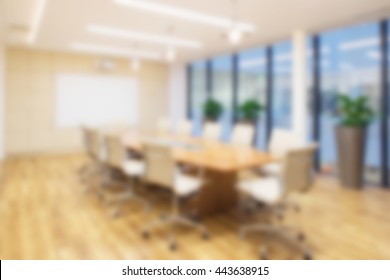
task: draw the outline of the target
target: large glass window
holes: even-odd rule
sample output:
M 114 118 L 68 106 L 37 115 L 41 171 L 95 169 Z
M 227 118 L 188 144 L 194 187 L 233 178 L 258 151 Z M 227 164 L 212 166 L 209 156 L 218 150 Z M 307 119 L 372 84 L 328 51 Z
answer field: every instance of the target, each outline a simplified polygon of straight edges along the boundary
M 233 99 L 232 76 L 232 56 L 221 56 L 223 57 L 218 57 L 212 60 L 212 97 L 223 105 L 224 111 L 223 115 L 220 120 L 222 127 L 222 141 L 229 141 L 232 128 L 233 120 Z
M 325 171 L 332 172 L 336 169 L 337 153 L 334 130 L 338 122 L 338 118 L 336 114 L 337 95 L 341 93 L 355 97 L 361 95 L 366 95 L 369 99 L 369 103 L 379 117 L 380 109 L 379 40 L 379 24 L 366 24 L 331 32 L 325 33 L 321 36 L 321 79 L 322 112 L 320 117 L 321 131 L 321 143 L 320 148 L 321 168 Z M 369 127 L 367 133 L 367 137 L 365 167 L 365 172 L 364 176 L 367 181 L 373 183 L 380 183 L 381 168 L 380 167 L 380 120 L 378 116 Z
M 192 71 L 191 82 L 191 118 L 193 122 L 194 128 L 194 134 L 198 136 L 201 134 L 202 128 L 203 111 L 202 108 L 207 96 L 206 79 L 206 61 L 196 62 L 191 64 Z
M 244 52 L 239 54 L 239 73 L 238 106 L 250 99 L 254 99 L 264 106 L 267 106 L 266 101 L 266 58 L 265 49 L 257 49 Z M 266 131 L 266 114 L 264 110 L 259 117 L 256 127 L 256 141 L 255 145 L 260 149 L 265 150 L 267 146 Z
M 273 94 L 272 92 L 273 100 L 272 115 L 274 128 L 281 128 L 292 129 L 292 82 L 291 78 L 292 74 L 292 47 L 291 42 L 283 42 L 273 46 L 273 58 L 272 56 L 273 64 Z

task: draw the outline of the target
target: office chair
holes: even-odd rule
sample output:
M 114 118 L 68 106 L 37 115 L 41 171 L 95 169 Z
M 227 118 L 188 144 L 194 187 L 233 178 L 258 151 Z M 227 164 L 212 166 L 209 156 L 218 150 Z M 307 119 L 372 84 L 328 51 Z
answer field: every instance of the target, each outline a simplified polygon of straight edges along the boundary
M 136 194 L 134 188 L 135 188 L 136 180 L 141 178 L 144 174 L 145 170 L 145 165 L 143 161 L 138 159 L 129 159 L 126 154 L 126 150 L 123 144 L 121 136 L 116 134 L 107 134 L 104 139 L 106 147 L 107 153 L 106 163 L 111 170 L 110 176 L 106 184 L 122 186 L 125 189 L 124 193 L 109 202 L 116 202 L 119 204 L 112 214 L 113 217 L 118 217 L 121 213 L 121 209 L 124 203 L 128 201 L 134 201 L 143 204 L 146 212 L 149 210 L 149 206 L 146 201 Z M 113 176 L 119 173 L 119 175 L 124 175 L 125 179 L 121 176 Z M 129 183 L 126 179 L 130 179 Z
M 253 143 L 255 130 L 253 125 L 247 124 L 238 124 L 234 126 L 231 142 L 234 145 L 247 147 L 251 147 Z
M 89 191 L 91 189 L 91 185 L 86 181 L 91 177 L 97 174 L 104 173 L 105 152 L 102 146 L 102 142 L 101 135 L 99 129 L 90 127 L 84 127 L 82 128 L 84 144 L 88 155 L 92 162 L 91 164 L 88 164 L 80 170 L 80 173 L 82 182 L 87 183 L 87 187 L 86 187 L 85 191 Z
M 273 129 L 268 149 L 269 154 L 270 153 L 275 157 L 282 159 L 286 154 L 289 150 L 303 146 L 297 135 L 293 132 L 289 130 L 281 129 Z M 278 162 L 267 164 L 262 167 L 260 171 L 265 175 L 278 176 L 281 174 L 282 168 L 282 164 Z
M 183 120 L 179 122 L 178 127 L 176 133 L 181 136 L 191 136 L 192 134 L 193 125 L 191 121 L 187 120 Z
M 316 144 L 308 147 L 291 150 L 286 154 L 283 165 L 281 176 L 261 177 L 255 179 L 240 181 L 238 184 L 238 189 L 241 194 L 251 199 L 264 207 L 259 210 L 269 212 L 268 221 L 251 225 L 245 225 L 240 228 L 240 235 L 243 239 L 247 232 L 254 231 L 261 231 L 270 234 L 278 235 L 291 242 L 304 252 L 304 259 L 312 259 L 312 255 L 310 250 L 304 241 L 304 234 L 298 229 L 292 226 L 287 226 L 282 224 L 280 219 L 286 210 L 292 207 L 295 210 L 299 210 L 298 206 L 288 199 L 292 194 L 300 192 L 301 193 L 306 192 L 311 188 L 313 181 L 313 162 L 314 154 L 317 148 Z M 267 259 L 268 250 L 266 242 L 260 249 L 261 258 Z
M 149 142 L 144 146 L 146 167 L 144 179 L 147 183 L 155 184 L 171 191 L 172 195 L 172 203 L 171 214 L 163 219 L 151 223 L 146 226 L 143 231 L 144 238 L 149 237 L 149 233 L 151 229 L 167 224 L 170 225 L 171 232 L 170 237 L 170 249 L 174 251 L 177 247 L 176 238 L 174 230 L 175 225 L 183 225 L 192 227 L 200 231 L 206 240 L 208 237 L 208 231 L 205 226 L 190 219 L 180 214 L 180 203 L 198 193 L 202 185 L 202 171 L 199 172 L 196 177 L 187 175 L 178 169 L 176 167 L 172 154 L 171 147 L 165 144 L 154 142 L 156 143 Z
M 221 127 L 218 123 L 210 122 L 206 122 L 204 126 L 204 129 L 202 137 L 206 140 L 215 141 L 219 141 L 221 137 Z

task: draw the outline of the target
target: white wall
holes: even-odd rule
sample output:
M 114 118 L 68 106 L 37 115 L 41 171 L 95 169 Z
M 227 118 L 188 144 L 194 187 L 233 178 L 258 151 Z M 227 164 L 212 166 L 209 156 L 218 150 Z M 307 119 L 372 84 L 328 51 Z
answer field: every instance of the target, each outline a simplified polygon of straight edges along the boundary
M 169 90 L 169 118 L 175 123 L 183 119 L 187 119 L 187 87 L 186 64 L 178 64 L 170 66 Z
M 5 156 L 4 149 L 4 142 L 5 134 L 4 136 L 5 108 L 4 102 L 5 90 L 5 66 L 6 60 L 5 51 L 5 47 L 1 45 L 1 42 L 0 45 L 0 160 L 3 160 Z

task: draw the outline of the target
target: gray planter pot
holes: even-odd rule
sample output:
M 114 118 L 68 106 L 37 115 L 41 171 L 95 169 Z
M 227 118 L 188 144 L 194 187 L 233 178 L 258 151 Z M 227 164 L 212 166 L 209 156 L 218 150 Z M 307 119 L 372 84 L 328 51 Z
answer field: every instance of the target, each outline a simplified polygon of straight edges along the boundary
M 354 127 L 336 126 L 336 134 L 338 157 L 338 166 L 340 181 L 343 186 L 355 188 L 359 189 L 362 187 L 363 179 L 365 149 L 366 135 L 366 127 Z

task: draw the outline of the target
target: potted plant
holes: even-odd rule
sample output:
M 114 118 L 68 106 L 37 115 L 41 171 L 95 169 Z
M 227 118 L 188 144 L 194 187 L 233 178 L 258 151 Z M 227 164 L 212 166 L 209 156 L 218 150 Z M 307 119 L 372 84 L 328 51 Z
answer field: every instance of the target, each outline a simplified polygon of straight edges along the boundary
M 224 109 L 223 108 L 222 104 L 216 100 L 211 98 L 208 98 L 204 104 L 203 109 L 204 117 L 206 121 L 210 121 L 214 122 L 218 120 L 222 114 Z
M 246 123 L 255 124 L 260 114 L 264 109 L 264 106 L 261 104 L 255 99 L 249 99 L 239 106 L 238 110 L 238 114 L 239 120 Z
M 364 159 L 365 153 L 366 131 L 367 127 L 373 119 L 374 114 L 368 104 L 368 100 L 366 96 L 361 96 L 356 98 L 352 98 L 347 95 L 338 95 L 338 113 L 341 119 L 339 124 L 336 128 L 336 135 L 338 155 L 338 162 L 339 174 L 341 182 L 344 186 L 358 188 L 362 186 Z

